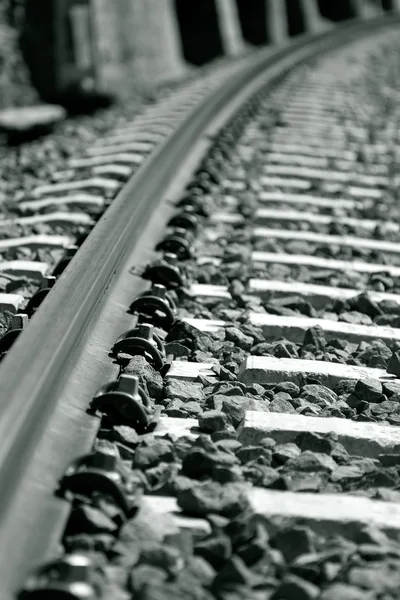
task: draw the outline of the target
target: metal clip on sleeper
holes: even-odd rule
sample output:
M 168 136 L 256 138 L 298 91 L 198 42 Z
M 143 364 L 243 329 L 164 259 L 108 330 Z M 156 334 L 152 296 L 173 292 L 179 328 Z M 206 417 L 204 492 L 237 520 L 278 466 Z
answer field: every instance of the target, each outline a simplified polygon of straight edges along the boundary
M 46 564 L 29 577 L 22 592 L 19 596 L 20 600 L 98 600 L 104 597 L 102 593 L 105 587 L 105 575 L 93 558 L 82 553 L 71 553 Z
M 97 412 L 104 413 L 115 422 L 122 425 L 127 425 L 135 429 L 137 433 L 145 433 L 153 429 L 158 421 L 159 411 L 158 409 L 153 410 L 150 404 L 150 401 L 143 389 L 139 385 L 138 377 L 127 374 L 122 374 L 119 379 L 102 386 L 95 395 L 92 400 L 90 408 L 90 412 L 96 413 Z
M 59 493 L 64 496 L 69 493 L 91 497 L 93 493 L 99 493 L 112 498 L 117 506 L 124 512 L 125 516 L 129 515 L 131 506 L 127 498 L 128 493 L 133 494 L 133 490 L 124 474 L 123 467 L 121 460 L 116 450 L 111 447 L 96 450 L 92 453 L 79 458 L 70 465 L 61 481 L 60 486 Z
M 139 313 L 147 321 L 154 323 L 167 330 L 171 328 L 175 321 L 176 315 L 176 307 L 175 303 L 167 292 L 166 287 L 160 284 L 153 284 L 151 289 L 146 291 L 133 301 L 130 308 L 131 313 Z
M 168 289 L 175 289 L 180 287 L 184 287 L 186 278 L 179 267 L 178 258 L 174 253 L 165 253 L 162 258 L 155 261 L 147 266 L 143 274 L 143 278 L 151 281 L 156 284 L 164 285 Z
M 199 216 L 193 206 L 187 205 L 184 209 L 172 217 L 168 223 L 168 227 L 175 228 L 181 228 L 186 230 L 195 231 L 198 229 L 199 223 Z
M 143 355 L 156 370 L 161 370 L 163 366 L 166 357 L 165 352 L 164 345 L 160 338 L 154 332 L 154 328 L 151 324 L 143 323 L 138 325 L 133 329 L 129 330 L 121 335 L 116 341 L 113 347 L 113 354 L 117 355 L 120 353 L 128 354 L 132 356 L 139 355 Z
M 179 200 L 175 207 L 181 208 L 187 212 L 188 209 L 192 211 L 196 214 L 202 217 L 208 217 L 209 213 L 202 197 L 195 194 L 194 192 L 189 195 L 185 196 Z
M 162 241 L 157 244 L 156 250 L 166 252 L 171 252 L 177 255 L 178 259 L 183 260 L 189 259 L 192 255 L 192 248 L 193 236 L 192 232 L 180 227 L 179 226 L 165 236 Z

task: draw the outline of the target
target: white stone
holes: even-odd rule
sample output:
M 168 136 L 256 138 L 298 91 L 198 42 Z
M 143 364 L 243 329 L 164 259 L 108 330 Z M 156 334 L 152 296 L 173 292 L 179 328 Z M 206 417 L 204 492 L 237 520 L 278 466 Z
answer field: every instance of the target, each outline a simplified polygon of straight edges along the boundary
M 253 231 L 254 238 L 279 239 L 289 241 L 293 240 L 326 245 L 335 245 L 356 248 L 360 248 L 392 254 L 400 254 L 400 243 L 396 242 L 358 237 L 346 235 L 332 235 L 316 233 L 308 231 L 290 230 L 278 229 L 263 227 L 255 227 Z
M 154 143 L 140 142 L 131 142 L 127 143 L 125 142 L 118 144 L 110 145 L 102 144 L 101 146 L 93 147 L 87 149 L 87 154 L 90 156 L 98 156 L 103 154 L 107 154 L 111 155 L 115 153 L 133 152 L 150 153 L 154 147 Z
M 340 171 L 336 171 L 329 169 L 322 169 L 305 167 L 293 165 L 283 165 L 269 164 L 264 166 L 264 171 L 267 175 L 291 177 L 300 177 L 308 179 L 330 181 L 345 184 L 353 181 L 366 186 L 372 186 L 387 185 L 388 181 L 387 177 L 357 173 Z
M 0 261 L 0 272 L 2 272 L 24 277 L 24 276 L 41 281 L 49 272 L 49 266 L 45 263 L 33 261 L 17 260 L 12 261 Z
M 264 151 L 280 152 L 282 153 L 306 155 L 311 156 L 346 159 L 350 161 L 355 161 L 357 156 L 355 151 L 333 148 L 328 145 L 322 147 L 318 147 L 300 142 L 295 144 L 283 141 L 281 142 L 268 142 L 264 147 Z
M 0 311 L 5 311 L 5 310 L 9 311 L 13 313 L 19 312 L 20 307 L 24 301 L 23 295 L 18 294 L 14 294 L 0 293 Z
M 259 178 L 260 184 L 264 187 L 278 187 L 294 189 L 301 190 L 309 190 L 311 187 L 311 183 L 305 179 L 295 178 L 288 178 L 276 176 L 263 176 Z
M 208 333 L 212 333 L 216 331 L 220 328 L 227 326 L 227 322 L 222 320 L 196 319 L 198 318 L 184 318 L 183 321 L 198 329 L 203 332 Z
M 95 145 L 101 147 L 109 145 L 114 146 L 121 144 L 131 143 L 138 142 L 145 142 L 155 144 L 161 142 L 165 137 L 168 133 L 157 133 L 152 131 L 148 131 L 136 132 L 130 133 L 129 130 L 117 135 L 110 135 L 104 138 L 99 142 Z
M 386 273 L 392 276 L 396 277 L 400 276 L 400 266 L 389 265 L 376 263 L 370 263 L 359 261 L 349 261 L 324 258 L 319 256 L 265 252 L 261 251 L 254 251 L 251 256 L 254 263 L 280 264 L 309 267 L 325 270 L 326 269 L 336 271 L 353 271 L 361 273 Z
M 338 436 L 337 441 L 342 444 L 351 455 L 375 458 L 382 454 L 400 454 L 400 435 L 397 427 L 371 422 L 356 422 L 348 419 L 329 417 L 329 418 L 306 416 L 295 414 L 272 413 L 252 411 L 247 411 L 243 422 L 238 429 L 239 441 L 244 445 L 257 445 L 263 437 L 271 437 L 278 443 L 292 443 L 299 433 L 306 432 L 324 435 L 332 432 Z M 170 431 L 176 431 L 173 427 Z
M 197 419 L 191 418 L 183 418 L 161 417 L 154 432 L 155 437 L 156 436 L 162 437 L 168 434 L 180 437 L 187 436 L 194 439 L 198 437 L 200 431 Z
M 115 180 L 98 177 L 94 177 L 89 179 L 66 182 L 50 184 L 36 187 L 32 192 L 32 196 L 36 198 L 50 194 L 65 194 L 79 190 L 91 189 L 109 191 L 116 191 L 121 185 Z
M 241 214 L 237 213 L 221 212 L 216 212 L 211 215 L 210 220 L 210 224 L 214 224 L 218 223 L 228 225 L 238 224 L 244 222 L 244 218 Z
M 44 104 L 42 105 L 19 107 L 14 107 L 6 108 L 0 111 L 0 128 L 4 129 L 8 131 L 18 132 L 30 130 L 31 128 L 45 126 L 51 126 L 66 118 L 66 112 L 64 108 L 57 105 Z
M 361 219 L 348 217 L 336 218 L 329 215 L 326 215 L 300 211 L 284 211 L 277 209 L 259 208 L 255 214 L 255 224 L 260 225 L 268 225 L 269 222 L 274 221 L 283 222 L 287 221 L 302 222 L 306 222 L 312 224 L 328 225 L 334 223 L 342 224 L 356 228 L 360 227 L 366 230 L 373 231 L 379 224 L 385 231 L 398 232 L 400 228 L 399 223 L 379 221 L 371 219 Z
M 330 128 L 328 127 L 340 128 L 341 126 L 339 123 L 338 118 L 331 113 L 319 111 L 307 110 L 296 108 L 289 108 L 282 113 L 282 118 L 290 123 L 302 124 L 306 127 L 321 127 Z
M 380 381 L 394 381 L 397 379 L 392 375 L 387 374 L 385 370 L 366 367 L 361 367 L 321 361 L 255 356 L 248 356 L 241 365 L 238 376 L 238 380 L 248 385 L 256 383 L 265 384 L 276 384 L 287 381 L 299 383 L 302 376 L 309 376 L 314 377 L 328 387 L 333 387 L 339 380 L 357 380 L 367 378 L 376 379 Z
M 13 238 L 0 240 L 0 252 L 9 248 L 22 247 L 40 247 L 63 248 L 73 244 L 74 238 L 70 236 L 54 235 L 34 235 L 18 238 Z
M 137 117 L 131 125 L 124 125 L 113 130 L 113 136 L 129 135 L 130 136 L 138 136 L 138 141 L 155 141 L 153 140 L 147 140 L 146 135 L 152 135 L 152 133 L 167 136 L 176 127 L 174 120 L 172 124 L 165 121 L 161 121 L 157 118 L 149 118 L 148 122 L 143 122 L 142 117 Z
M 315 157 L 308 156 L 291 154 L 275 153 L 272 152 L 265 155 L 266 161 L 269 164 L 279 164 L 296 165 L 306 167 L 310 167 L 327 168 L 329 164 L 328 157 Z
M 167 496 L 159 496 L 153 495 L 151 496 L 143 496 L 141 499 L 141 503 L 155 513 L 162 514 L 168 514 L 172 516 L 175 524 L 177 526 L 181 529 L 189 531 L 193 533 L 194 537 L 202 538 L 208 536 L 211 532 L 211 526 L 207 520 L 198 518 L 190 517 L 183 514 L 180 510 L 177 504 L 176 498 Z
M 84 157 L 79 159 L 73 159 L 69 161 L 68 166 L 72 168 L 88 168 L 93 167 L 98 165 L 109 164 L 114 164 L 123 163 L 130 164 L 134 165 L 143 162 L 143 156 L 139 154 L 131 153 L 120 153 L 118 154 L 104 155 L 88 157 Z
M 215 373 L 212 369 L 213 365 L 210 363 L 194 363 L 186 361 L 182 361 L 174 360 L 166 376 L 168 378 L 175 378 L 188 381 L 192 381 L 196 380 L 199 375 L 206 377 L 211 377 L 215 378 L 217 377 Z
M 293 144 L 301 144 L 312 145 L 316 147 L 320 147 L 327 143 L 338 150 L 346 148 L 347 143 L 344 137 L 336 137 L 332 135 L 328 135 L 321 140 L 321 136 L 303 131 L 298 131 L 290 130 L 289 132 L 287 127 L 278 127 L 280 126 L 274 128 L 274 129 L 270 136 L 270 142 L 283 142 Z
M 261 328 L 266 339 L 283 338 L 296 343 L 302 343 L 306 331 L 311 327 L 320 326 L 324 332 L 327 340 L 338 338 L 345 339 L 351 342 L 358 343 L 362 341 L 370 341 L 378 339 L 388 342 L 400 341 L 400 329 L 380 326 L 359 325 L 325 319 L 302 317 L 281 316 L 252 312 L 249 316 L 251 324 Z M 221 328 L 229 325 L 229 323 L 218 320 L 194 319 L 184 319 L 184 321 L 204 332 L 214 332 Z
M 362 293 L 360 290 L 345 288 L 341 288 L 296 282 L 287 282 L 272 280 L 268 280 L 250 279 L 248 288 L 250 293 L 261 297 L 266 300 L 275 297 L 290 295 L 292 294 L 299 295 L 310 302 L 317 309 L 324 308 L 328 300 L 346 300 L 354 297 Z M 369 295 L 374 301 L 379 302 L 386 300 L 392 301 L 400 305 L 400 296 L 397 294 L 382 292 L 368 291 Z M 208 289 L 208 294 L 211 294 L 211 289 Z
M 366 187 L 352 186 L 347 187 L 347 193 L 351 196 L 355 198 L 363 199 L 363 200 L 367 198 L 372 199 L 378 200 L 382 199 L 383 195 L 383 191 L 379 189 L 370 188 Z
M 126 179 L 130 177 L 132 173 L 132 169 L 130 166 L 114 164 L 105 164 L 101 165 L 93 166 L 93 174 L 101 176 L 116 176 L 117 178 L 121 178 Z
M 59 205 L 74 206 L 87 210 L 92 207 L 98 209 L 96 210 L 103 208 L 105 204 L 105 199 L 101 196 L 97 196 L 83 193 L 81 194 L 75 194 L 66 196 L 54 197 L 48 197 L 39 200 L 23 201 L 19 202 L 18 205 L 21 210 L 32 210 L 36 212 L 47 208 L 54 205 L 55 206 Z
M 377 500 L 343 494 L 320 494 L 273 491 L 260 488 L 250 488 L 248 494 L 250 504 L 258 519 L 264 522 L 271 535 L 276 531 L 276 526 L 289 526 L 295 519 L 322 535 L 342 534 L 347 538 L 353 538 L 362 526 L 374 526 L 379 528 L 390 535 L 397 535 L 400 529 L 400 505 Z M 142 501 L 158 514 L 172 514 L 178 526 L 192 530 L 200 535 L 210 533 L 210 526 L 206 520 L 187 518 L 179 508 L 175 497 L 144 496 Z M 275 523 L 270 520 L 274 519 Z
M 209 298 L 231 299 L 231 295 L 228 291 L 226 286 L 221 286 L 206 284 L 191 284 L 189 291 L 189 295 L 194 297 Z
M 68 223 L 80 225 L 85 225 L 89 226 L 94 224 L 94 222 L 89 215 L 83 213 L 63 212 L 59 212 L 49 213 L 17 218 L 13 219 L 0 220 L 0 230 L 5 227 L 10 227 L 14 225 L 26 226 L 44 223 L 63 224 Z
M 267 527 L 272 533 L 274 529 L 270 519 L 279 516 L 281 523 L 290 523 L 290 519 L 299 519 L 303 525 L 311 526 L 318 533 L 327 535 L 340 534 L 351 539 L 361 527 L 366 526 L 378 527 L 390 535 L 398 534 L 400 527 L 400 505 L 367 498 L 342 494 L 319 494 L 272 491 L 260 488 L 253 488 L 249 493 L 249 498 L 252 508 L 260 518 L 266 522 Z
M 221 186 L 226 190 L 239 191 L 243 191 L 246 189 L 247 185 L 245 181 L 239 180 L 226 179 L 221 182 Z
M 263 191 L 258 194 L 258 200 L 261 202 L 273 202 L 293 204 L 304 204 L 324 208 L 336 208 L 353 209 L 358 206 L 362 207 L 362 203 L 356 202 L 358 201 L 339 198 L 333 198 L 316 196 L 304 194 L 295 194 L 286 192 L 272 191 Z

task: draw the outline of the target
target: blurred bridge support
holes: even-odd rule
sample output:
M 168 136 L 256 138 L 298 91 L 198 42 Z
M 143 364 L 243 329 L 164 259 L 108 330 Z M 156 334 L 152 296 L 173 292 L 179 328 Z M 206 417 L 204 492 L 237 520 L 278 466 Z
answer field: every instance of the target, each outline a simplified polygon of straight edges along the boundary
M 318 33 L 325 30 L 330 28 L 333 25 L 323 18 L 320 12 L 319 4 L 317 0 L 300 0 L 300 5 L 303 13 L 303 17 L 304 21 L 305 31 L 309 33 Z
M 218 17 L 219 30 L 224 54 L 228 56 L 236 56 L 242 53 L 245 49 L 245 44 L 242 33 L 238 7 L 236 0 L 215 0 L 216 4 L 216 9 Z
M 178 25 L 175 9 L 174 0 L 135 0 L 130 2 L 130 37 L 132 57 L 132 76 L 147 84 L 156 81 L 177 79 L 184 74 L 186 68 L 183 56 Z
M 267 37 L 269 43 L 274 44 L 282 44 L 288 41 L 289 35 L 289 28 L 286 3 L 284 0 L 265 0 L 266 4 L 266 15 Z
M 107 81 L 114 73 L 123 81 L 129 79 L 136 82 L 152 83 L 179 78 L 186 73 L 188 64 L 200 66 L 220 56 L 237 56 L 244 52 L 247 45 L 286 44 L 292 36 L 305 33 L 317 33 L 333 26 L 335 22 L 354 17 L 369 18 L 384 10 L 400 10 L 400 0 L 202 0 L 196 3 L 185 0 L 112 0 L 90 0 L 102 18 L 97 20 L 99 55 L 99 62 Z M 113 81 L 110 86 L 119 89 Z
M 352 10 L 354 14 L 357 18 L 370 18 L 379 14 L 382 12 L 382 4 L 368 0 L 351 0 L 350 2 Z

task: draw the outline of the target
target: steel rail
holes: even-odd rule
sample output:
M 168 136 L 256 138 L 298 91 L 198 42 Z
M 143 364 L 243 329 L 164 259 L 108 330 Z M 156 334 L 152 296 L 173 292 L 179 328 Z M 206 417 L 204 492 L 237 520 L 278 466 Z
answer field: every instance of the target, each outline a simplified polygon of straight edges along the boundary
M 126 184 L 96 226 L 33 318 L 27 330 L 17 341 L 0 366 L 0 554 L 2 558 L 0 570 L 0 598 L 11 598 L 11 590 L 16 583 L 15 574 L 11 573 L 16 561 L 25 566 L 22 556 L 29 544 L 22 550 L 15 548 L 22 540 L 9 537 L 22 505 L 27 513 L 22 520 L 25 528 L 32 515 L 41 515 L 42 523 L 55 521 L 49 513 L 43 516 L 44 507 L 34 508 L 33 497 L 20 499 L 26 489 L 24 479 L 28 473 L 34 473 L 33 489 L 55 482 L 74 452 L 67 449 L 68 444 L 79 445 L 78 454 L 88 442 L 85 436 L 88 429 L 96 430 L 96 422 L 84 413 L 90 398 L 87 393 L 105 382 L 98 379 L 98 374 L 113 368 L 105 365 L 113 333 L 106 322 L 107 334 L 94 339 L 92 333 L 104 317 L 119 311 L 125 313 L 126 303 L 122 307 L 115 295 L 115 287 L 121 284 L 121 273 L 126 273 L 133 256 L 140 256 L 140 246 L 150 235 L 150 226 L 155 224 L 153 215 L 158 212 L 156 230 L 160 233 L 168 218 L 168 206 L 165 202 L 165 191 L 200 141 L 204 142 L 205 133 L 211 134 L 210 124 L 217 119 L 220 125 L 227 121 L 240 105 L 259 89 L 283 76 L 287 71 L 306 60 L 352 41 L 356 35 L 364 35 L 378 28 L 400 22 L 400 17 L 386 16 L 368 21 L 347 23 L 317 36 L 304 36 L 282 48 L 258 53 L 255 59 L 245 60 L 228 82 L 196 107 L 181 126 L 167 138 L 155 153 Z M 36 534 L 37 540 L 30 543 L 31 563 L 35 552 L 48 551 L 49 544 L 55 547 L 56 531 L 43 533 L 33 525 L 30 538 Z M 53 476 L 42 477 L 38 472 L 38 452 L 48 452 L 53 447 L 56 455 L 46 463 Z M 143 284 L 136 278 L 125 291 L 133 299 Z M 60 448 L 54 448 L 58 435 L 60 439 Z M 79 386 L 85 386 L 85 393 L 79 392 Z

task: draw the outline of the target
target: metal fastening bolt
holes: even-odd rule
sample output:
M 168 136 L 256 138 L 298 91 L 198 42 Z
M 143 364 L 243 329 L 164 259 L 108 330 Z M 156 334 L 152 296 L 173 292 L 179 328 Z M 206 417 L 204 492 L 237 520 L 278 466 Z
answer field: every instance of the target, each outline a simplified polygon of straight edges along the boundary
M 166 300 L 166 287 L 160 284 L 153 284 L 151 290 L 151 295 L 163 299 L 161 300 Z
M 117 390 L 121 392 L 126 393 L 137 399 L 141 401 L 141 398 L 139 394 L 139 381 L 137 377 L 132 375 L 126 374 L 121 374 L 118 380 Z
M 144 323 L 140 323 L 137 327 L 137 336 L 147 340 L 155 345 L 156 344 L 154 340 L 153 339 L 154 328 L 151 324 Z
M 41 289 L 51 289 L 54 285 L 56 281 L 56 277 L 53 275 L 48 275 L 44 277 L 41 285 Z
M 176 254 L 168 252 L 166 252 L 163 257 L 166 262 L 173 266 L 177 266 L 178 264 L 178 258 Z
M 177 309 L 175 303 L 167 292 L 167 290 L 165 286 L 161 284 L 153 284 L 151 290 L 143 293 L 141 297 L 149 297 L 149 296 L 161 299 L 168 305 L 175 314 Z
M 115 453 L 110 451 L 106 452 L 104 448 L 98 449 L 90 455 L 89 459 L 87 464 L 94 468 L 103 470 L 109 472 L 116 480 L 121 481 L 122 479 L 121 475 L 118 472 L 118 455 Z

